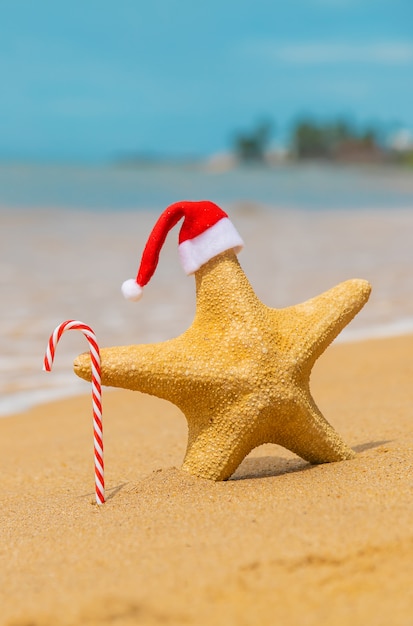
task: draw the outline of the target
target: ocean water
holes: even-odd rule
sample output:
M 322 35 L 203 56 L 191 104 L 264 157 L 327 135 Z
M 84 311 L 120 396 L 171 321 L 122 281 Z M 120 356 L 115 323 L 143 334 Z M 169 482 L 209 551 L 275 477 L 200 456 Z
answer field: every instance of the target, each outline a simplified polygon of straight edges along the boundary
M 20 165 L 0 164 L 0 206 L 6 207 L 86 209 L 96 211 L 126 211 L 144 209 L 161 210 L 169 204 L 180 199 L 208 199 L 226 205 L 236 202 L 254 202 L 262 205 L 313 210 L 357 209 L 364 208 L 409 208 L 413 206 L 413 170 L 379 166 L 339 166 L 313 163 L 300 165 L 283 164 L 276 167 L 240 167 L 222 172 L 206 164 L 190 164 L 143 164 L 132 167 L 108 165 L 104 166 Z
M 119 292 L 122 281 L 136 274 L 144 244 L 158 214 L 171 203 L 181 199 L 210 199 L 224 206 L 246 243 L 239 260 L 259 298 L 268 305 L 280 308 L 303 301 L 349 278 L 366 278 L 374 285 L 371 299 L 339 339 L 354 340 L 413 332 L 413 172 L 389 167 L 336 167 L 314 164 L 300 166 L 284 165 L 274 168 L 241 168 L 222 173 L 202 165 L 147 165 L 134 168 L 13 165 L 0 165 L 0 415 L 9 415 L 38 403 L 74 393 L 88 393 L 89 385 L 72 374 L 72 359 L 88 347 L 80 333 L 66 333 L 58 346 L 52 374 L 42 372 L 43 355 L 49 335 L 65 319 L 78 319 L 94 328 L 100 347 L 162 341 L 183 332 L 193 320 L 195 301 L 193 278 L 185 276 L 178 262 L 176 233 L 168 235 L 156 273 L 139 303 L 125 302 Z

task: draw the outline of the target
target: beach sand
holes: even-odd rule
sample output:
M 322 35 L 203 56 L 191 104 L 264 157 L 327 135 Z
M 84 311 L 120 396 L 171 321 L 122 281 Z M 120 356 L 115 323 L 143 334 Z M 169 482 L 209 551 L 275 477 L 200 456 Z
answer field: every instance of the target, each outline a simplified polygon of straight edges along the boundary
M 373 284 L 371 300 L 339 338 L 408 334 L 353 343 L 334 343 L 316 364 L 312 378 L 312 393 L 328 420 L 358 454 L 352 461 L 313 467 L 280 447 L 267 445 L 253 451 L 227 483 L 211 483 L 180 472 L 186 444 L 186 421 L 172 404 L 133 392 L 105 390 L 103 400 L 107 503 L 100 508 L 94 502 L 92 431 L 90 385 L 73 375 L 71 361 L 88 346 L 80 333 L 67 333 L 59 344 L 52 375 L 41 372 L 44 349 L 54 327 L 66 319 L 80 319 L 94 328 L 101 346 L 161 341 L 179 334 L 191 323 L 194 311 L 194 283 L 183 274 L 176 254 L 176 233 L 168 238 L 156 273 L 139 305 L 122 301 L 120 283 L 134 274 L 155 217 L 151 212 L 101 213 L 82 211 L 0 210 L 0 284 L 3 306 L 0 313 L 0 415 L 1 468 L 0 549 L 0 626 L 177 625 L 339 625 L 413 626 L 413 334 L 413 276 L 413 211 L 293 211 L 242 203 L 226 209 L 247 244 L 239 259 L 258 296 L 268 305 L 279 308 L 305 300 L 348 278 L 365 278 Z M 80 394 L 51 403 L 53 395 Z
M 0 624 L 11 626 L 169 625 L 342 625 L 407 626 L 413 624 L 413 336 L 332 345 L 314 366 L 311 391 L 326 417 L 358 454 L 353 461 L 312 466 L 280 447 L 267 445 L 254 450 L 228 482 L 215 483 L 189 476 L 179 470 L 186 446 L 186 420 L 172 404 L 137 393 L 111 390 L 104 393 L 104 423 L 107 501 L 101 508 L 94 504 L 90 394 L 85 382 L 85 395 L 39 406 L 0 421 L 1 473 Z

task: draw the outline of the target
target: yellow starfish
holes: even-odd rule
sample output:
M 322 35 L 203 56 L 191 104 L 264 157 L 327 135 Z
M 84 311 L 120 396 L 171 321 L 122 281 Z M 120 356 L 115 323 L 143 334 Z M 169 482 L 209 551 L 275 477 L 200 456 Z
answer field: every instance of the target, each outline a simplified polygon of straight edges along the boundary
M 254 448 L 264 443 L 275 443 L 285 447 L 311 463 L 333 462 L 352 458 L 354 454 L 323 416 L 312 398 L 309 387 L 310 374 L 315 361 L 368 300 L 371 288 L 367 281 L 357 279 L 344 282 L 324 293 L 301 304 L 283 309 L 271 309 L 258 300 L 232 249 L 214 257 L 196 271 L 196 315 L 190 328 L 180 336 L 162 343 L 108 348 L 102 350 L 102 384 L 145 392 L 171 401 L 181 409 L 188 421 L 188 444 L 182 469 L 194 475 L 216 481 L 228 479 L 247 454 Z M 90 357 L 84 353 L 75 360 L 74 369 L 80 377 L 91 381 Z

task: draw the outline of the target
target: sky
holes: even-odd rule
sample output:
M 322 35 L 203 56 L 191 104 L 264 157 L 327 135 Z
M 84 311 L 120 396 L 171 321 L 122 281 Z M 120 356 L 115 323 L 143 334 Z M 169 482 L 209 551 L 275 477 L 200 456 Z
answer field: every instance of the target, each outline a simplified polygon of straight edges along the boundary
M 377 125 L 385 136 L 401 128 L 413 128 L 413 0 L 209 0 L 203 3 L 192 0 L 73 0 L 64 3 L 53 0 L 0 0 L 0 160 L 22 160 L 100 162 L 131 154 L 188 157 L 201 157 L 230 150 L 236 132 L 250 132 L 262 118 L 272 121 L 274 147 L 287 144 L 295 121 L 305 116 L 322 121 L 345 117 L 358 127 Z

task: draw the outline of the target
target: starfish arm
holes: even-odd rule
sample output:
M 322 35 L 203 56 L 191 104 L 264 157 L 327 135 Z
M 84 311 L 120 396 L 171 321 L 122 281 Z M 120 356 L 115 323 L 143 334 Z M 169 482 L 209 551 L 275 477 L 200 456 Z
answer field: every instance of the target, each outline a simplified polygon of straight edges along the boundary
M 188 424 L 188 445 L 182 469 L 193 475 L 215 481 L 226 480 L 231 476 L 248 453 L 260 443 L 255 432 L 255 426 L 258 413 L 254 408 L 251 396 L 242 396 L 235 401 L 231 400 L 223 401 L 220 406 L 192 408 L 184 411 Z
M 368 300 L 371 290 L 371 286 L 366 280 L 358 279 L 352 279 L 341 283 L 329 290 L 318 296 L 298 305 L 279 310 L 273 311 L 274 324 L 286 342 L 294 346 L 297 359 L 301 362 L 307 364 L 309 371 L 317 359 L 325 350 L 328 346 L 361 309 Z
M 157 344 L 146 344 L 106 348 L 101 350 L 101 379 L 103 385 L 117 387 L 144 392 L 174 402 L 179 395 L 184 395 L 185 384 L 188 380 L 185 370 L 185 365 L 180 348 L 180 341 L 176 339 Z M 83 353 L 74 360 L 74 372 L 80 377 L 86 380 L 91 381 L 91 362 L 89 353 Z
M 355 457 L 354 451 L 348 447 L 341 437 L 323 416 L 312 397 L 309 391 L 301 391 L 295 398 L 291 406 L 283 407 L 286 412 L 285 419 L 279 420 L 279 426 L 274 429 L 272 436 L 267 436 L 266 440 L 281 445 L 311 463 L 316 464 L 348 460 Z
M 193 326 L 197 328 L 225 329 L 229 323 L 239 321 L 247 325 L 257 308 L 264 306 L 258 299 L 241 267 L 233 250 L 229 250 L 211 259 L 195 273 L 196 285 L 196 313 Z

